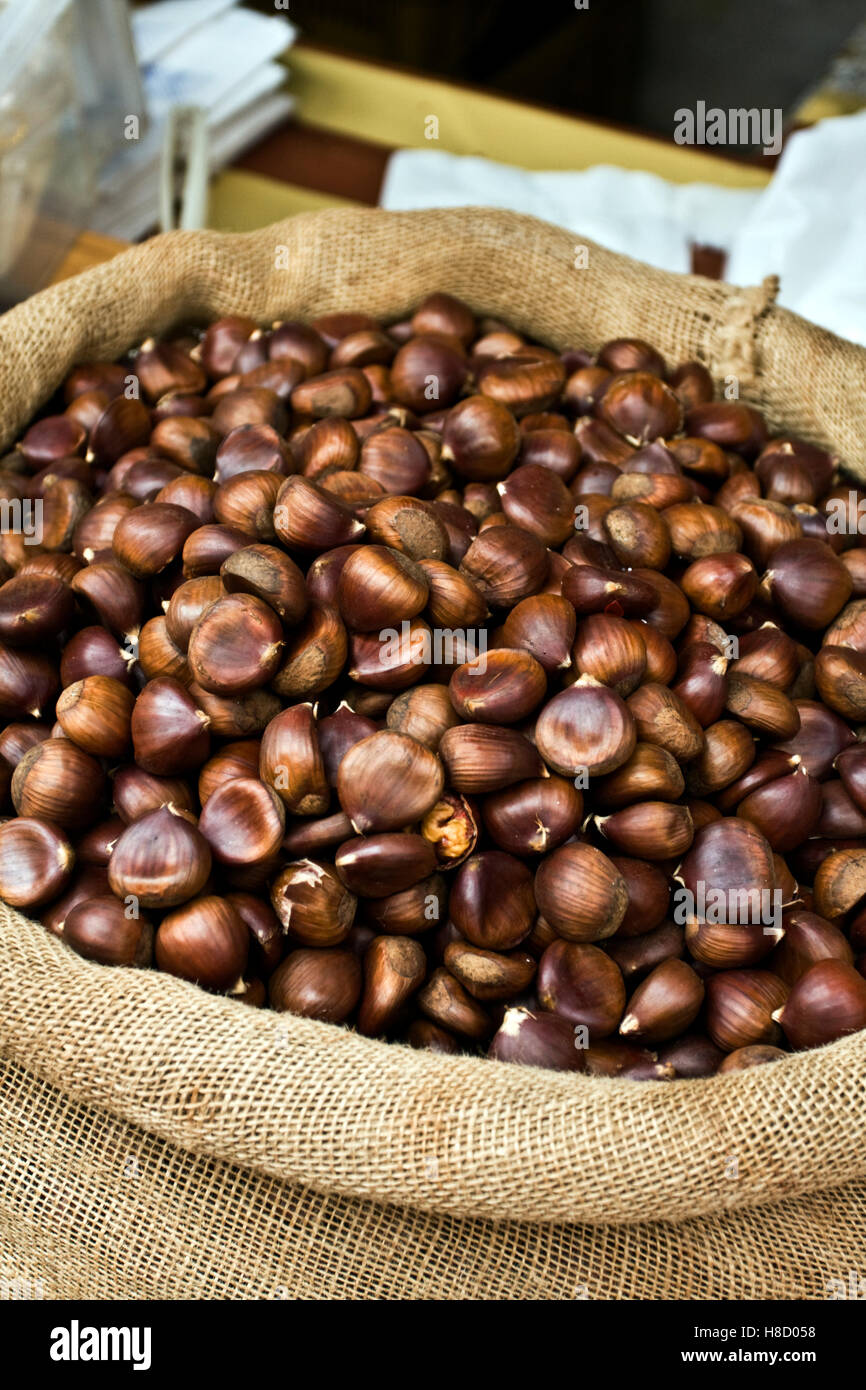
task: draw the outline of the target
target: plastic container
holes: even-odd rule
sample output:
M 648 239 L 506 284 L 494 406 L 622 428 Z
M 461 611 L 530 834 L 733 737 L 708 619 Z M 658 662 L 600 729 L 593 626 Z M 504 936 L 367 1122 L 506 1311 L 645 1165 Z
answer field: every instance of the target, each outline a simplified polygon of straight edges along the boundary
M 129 18 L 124 0 L 0 0 L 0 307 L 6 308 L 46 284 L 73 240 L 87 224 L 99 167 L 108 152 L 122 137 L 122 114 L 142 111 L 141 87 L 129 33 Z

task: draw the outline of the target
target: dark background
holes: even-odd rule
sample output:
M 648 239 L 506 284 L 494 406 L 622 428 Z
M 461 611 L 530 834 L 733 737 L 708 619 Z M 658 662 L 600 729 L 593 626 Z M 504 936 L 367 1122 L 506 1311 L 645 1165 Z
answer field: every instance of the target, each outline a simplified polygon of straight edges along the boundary
M 534 102 L 671 137 L 677 107 L 693 107 L 699 98 L 716 107 L 781 107 L 789 118 L 794 105 L 821 76 L 855 27 L 866 19 L 865 0 L 589 0 L 589 10 L 576 10 L 572 0 L 411 0 L 291 0 L 288 15 L 306 39 L 356 56 L 394 64 Z M 273 0 L 246 0 L 264 13 L 274 13 Z

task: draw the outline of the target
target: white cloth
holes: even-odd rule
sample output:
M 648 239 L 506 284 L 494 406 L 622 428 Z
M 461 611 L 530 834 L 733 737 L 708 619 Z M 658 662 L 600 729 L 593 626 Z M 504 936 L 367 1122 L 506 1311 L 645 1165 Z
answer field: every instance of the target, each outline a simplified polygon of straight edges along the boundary
M 731 189 L 701 183 L 677 185 L 645 172 L 600 165 L 583 171 L 529 171 L 476 157 L 463 157 L 433 150 L 397 151 L 389 161 L 381 199 L 382 207 L 396 209 L 483 205 L 528 212 L 618 251 L 672 271 L 688 271 L 693 243 L 713 245 L 728 252 L 727 280 L 752 285 L 771 272 L 781 275 L 780 303 L 848 338 L 866 344 L 866 113 L 824 121 L 790 138 L 771 183 L 763 191 Z

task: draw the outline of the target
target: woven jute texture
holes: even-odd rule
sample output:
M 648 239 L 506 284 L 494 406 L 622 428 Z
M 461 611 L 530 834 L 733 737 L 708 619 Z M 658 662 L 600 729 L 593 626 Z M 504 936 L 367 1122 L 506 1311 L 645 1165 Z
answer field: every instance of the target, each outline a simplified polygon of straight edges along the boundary
M 430 1054 L 368 1040 L 344 1029 L 246 1007 L 158 973 L 107 969 L 77 958 L 39 925 L 0 905 L 0 1276 L 59 1298 L 317 1298 L 630 1299 L 821 1298 L 861 1262 L 866 1224 L 866 1033 L 767 1067 L 707 1080 L 659 1084 L 604 1080 Z M 445 289 L 555 345 L 594 346 L 619 333 L 646 336 L 673 361 L 699 355 L 720 380 L 730 374 L 776 425 L 835 448 L 854 466 L 866 440 L 866 353 L 772 306 L 774 286 L 742 291 L 697 278 L 664 274 L 592 246 L 587 269 L 574 270 L 574 237 L 529 218 L 478 209 L 428 213 L 332 212 L 304 216 L 248 236 L 173 233 L 36 297 L 0 319 L 0 428 L 8 442 L 76 360 L 115 355 L 150 333 L 235 310 L 266 321 L 353 307 L 396 318 L 434 288 Z

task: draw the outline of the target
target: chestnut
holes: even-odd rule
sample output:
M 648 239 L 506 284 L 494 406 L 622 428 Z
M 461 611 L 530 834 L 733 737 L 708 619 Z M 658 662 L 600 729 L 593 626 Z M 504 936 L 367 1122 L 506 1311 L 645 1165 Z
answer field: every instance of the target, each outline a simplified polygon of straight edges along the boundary
M 778 1060 L 786 1055 L 782 1049 L 771 1045 L 752 1045 L 739 1048 L 727 1054 L 717 1068 L 718 1074 L 739 1071 Z
M 233 777 L 256 777 L 259 770 L 260 738 L 242 738 L 232 744 L 226 744 L 205 763 L 199 774 L 199 801 L 203 804 L 216 789 Z M 115 795 L 117 795 L 117 780 L 115 780 Z
M 161 970 L 217 991 L 227 991 L 237 984 L 246 967 L 249 949 L 249 932 L 238 912 L 228 900 L 214 896 L 202 896 L 187 902 L 164 916 L 157 930 L 155 941 L 155 961 Z
M 148 579 L 160 573 L 182 553 L 187 538 L 199 527 L 199 518 L 185 508 L 169 503 L 149 502 L 126 513 L 119 521 L 113 532 L 112 547 L 115 558 L 137 579 Z
M 699 756 L 691 764 L 688 770 L 689 791 L 698 796 L 712 795 L 735 783 L 746 774 L 755 760 L 756 748 L 754 737 L 747 727 L 737 720 L 726 720 L 722 719 L 709 725 L 704 731 L 704 746 Z
M 183 574 L 187 578 L 218 574 L 224 562 L 232 553 L 249 545 L 250 537 L 235 527 L 213 523 L 199 526 L 187 539 L 182 552 Z
M 674 553 L 684 559 L 695 561 L 704 557 L 739 550 L 742 539 L 742 533 L 737 519 L 716 506 L 697 502 L 674 504 L 665 509 L 665 519 L 667 523 Z
M 671 388 L 681 401 L 686 410 L 692 410 L 695 406 L 712 401 L 714 396 L 714 385 L 712 377 L 705 365 L 696 360 L 690 360 L 679 365 L 669 374 L 668 381 Z
M 388 706 L 386 721 L 388 728 L 407 735 L 419 741 L 435 753 L 445 732 L 460 724 L 446 686 L 421 684 L 395 697 Z
M 657 594 L 650 582 L 629 572 L 602 568 L 589 561 L 583 560 L 572 565 L 563 576 L 561 585 L 562 597 L 572 604 L 578 614 L 598 613 L 605 610 L 612 611 L 611 605 L 616 603 L 623 614 L 639 616 L 647 615 L 657 603 Z
M 119 637 L 128 639 L 137 635 L 144 609 L 144 593 L 141 584 L 125 569 L 115 562 L 95 562 L 89 564 L 71 579 L 71 588 L 86 610 L 92 609 L 100 624 Z
M 619 932 L 605 941 L 604 950 L 618 966 L 627 984 L 645 976 L 664 960 L 682 958 L 685 947 L 684 929 L 675 923 L 669 921 L 637 937 L 625 937 Z
M 848 601 L 853 586 L 850 573 L 827 544 L 814 538 L 788 541 L 776 549 L 762 583 L 776 607 L 790 621 L 811 629 L 826 628 Z
M 660 353 L 643 339 L 624 337 L 607 341 L 600 348 L 597 355 L 597 364 L 610 372 L 620 373 L 635 372 L 645 372 L 661 378 L 666 377 L 666 364 Z
M 147 681 L 162 677 L 171 679 L 186 687 L 193 685 L 193 677 L 184 653 L 173 641 L 168 631 L 167 620 L 163 617 L 154 617 L 145 623 L 138 637 L 138 667 Z
M 636 724 L 630 710 L 616 692 L 602 685 L 593 677 L 584 674 L 574 685 L 554 696 L 543 708 L 536 724 L 535 736 L 538 749 L 545 761 L 560 774 L 573 776 L 585 770 L 590 777 L 612 772 L 631 756 L 637 740 Z
M 658 1058 L 660 1063 L 671 1067 L 676 1077 L 685 1078 L 693 1078 L 711 1075 L 720 1070 L 733 1070 L 734 1066 L 724 1066 L 734 1054 L 726 1054 L 708 1038 L 700 1034 L 686 1034 L 679 1038 L 667 1043 L 659 1049 Z
M 506 951 L 518 946 L 529 933 L 535 914 L 535 904 L 531 871 L 515 857 L 497 850 L 473 854 L 459 869 L 454 880 L 450 901 L 451 916 L 458 931 L 473 945 L 496 951 Z
M 102 675 L 91 675 L 64 688 L 55 706 L 57 719 L 67 737 L 88 753 L 108 758 L 121 756 L 129 746 L 134 698 L 127 686 L 118 680 Z
M 631 694 L 644 678 L 647 660 L 647 649 L 637 625 L 611 613 L 600 613 L 586 616 L 579 624 L 573 649 L 574 670 L 580 675 L 586 675 L 611 688 L 624 698 Z
M 59 827 L 68 828 L 87 825 L 97 819 L 105 803 L 107 785 L 105 776 L 98 760 L 66 738 L 51 738 L 37 743 L 25 752 L 15 768 L 11 782 L 12 801 L 19 816 L 48 821 Z
M 559 595 L 541 593 L 524 599 L 511 610 L 502 628 L 502 642 L 508 647 L 528 652 L 548 674 L 571 667 L 576 628 L 576 615 L 573 605 Z M 475 620 L 480 621 L 481 614 Z
M 353 419 L 363 416 L 371 404 L 371 388 L 362 371 L 358 367 L 345 366 L 309 377 L 297 385 L 291 392 L 291 404 L 293 410 L 316 419 L 337 416 Z
M 330 605 L 313 604 L 306 617 L 288 636 L 285 643 L 283 660 L 271 683 L 273 689 L 285 699 L 296 699 L 321 693 L 334 683 L 346 662 L 348 647 L 347 632 L 336 609 Z
M 133 764 L 128 764 L 117 769 L 112 776 L 114 805 L 120 819 L 127 824 L 161 807 L 171 805 L 185 811 L 192 812 L 194 807 L 193 795 L 188 784 L 182 779 L 156 776 Z
M 266 978 L 276 969 L 283 957 L 284 938 L 281 924 L 268 903 L 250 893 L 242 892 L 232 892 L 226 896 L 246 925 L 250 934 L 249 946 L 250 950 L 249 967 Z
M 615 1032 L 623 1015 L 626 999 L 625 985 L 619 968 L 604 951 L 593 945 L 564 940 L 551 942 L 538 963 L 538 997 L 543 1008 L 586 1028 L 588 1038 L 593 1041 Z
M 655 743 L 637 742 L 630 757 L 613 772 L 597 780 L 593 785 L 596 804 L 603 810 L 613 810 L 644 800 L 677 801 L 684 792 L 685 783 L 680 766 L 672 754 Z
M 292 938 L 308 946 L 336 946 L 347 936 L 354 920 L 356 899 L 346 888 L 332 867 L 322 862 L 307 858 L 285 865 L 271 886 L 271 903 L 286 932 L 291 932 Z
M 520 781 L 543 776 L 545 769 L 539 753 L 529 740 L 517 731 L 504 726 L 472 724 L 459 724 L 446 730 L 439 743 L 438 751 L 451 787 L 458 793 L 473 795 L 496 791 Z
M 703 1002 L 705 990 L 704 984 L 692 968 L 682 960 L 671 958 L 658 964 L 639 985 L 628 1001 L 625 1014 L 619 1027 L 619 1033 L 624 1037 L 652 1044 L 664 1042 L 685 1032 L 695 1020 Z
M 662 860 L 680 855 L 689 849 L 694 837 L 694 828 L 689 807 L 658 801 L 646 801 L 627 805 L 605 816 L 595 816 L 595 823 L 600 832 L 617 849 L 627 855 L 653 860 Z
M 662 1063 L 657 1052 L 617 1040 L 605 1039 L 592 1043 L 585 1053 L 587 1073 L 596 1076 L 607 1076 L 639 1081 L 673 1079 L 675 1071 L 671 1063 Z
M 468 548 L 460 564 L 460 571 L 474 583 L 488 605 L 492 608 L 512 607 L 522 599 L 537 593 L 541 590 L 547 576 L 549 564 L 548 552 L 540 540 L 515 526 L 503 525 L 482 531 Z
M 712 1041 L 727 1053 L 743 1047 L 762 1044 L 777 1045 L 783 1035 L 774 1017 L 782 1008 L 788 996 L 788 985 L 768 971 L 742 969 L 724 971 L 710 976 L 706 983 L 706 1027 Z
M 382 730 L 354 745 L 343 758 L 338 775 L 338 793 L 341 804 L 359 835 L 375 831 L 398 830 L 420 819 L 438 800 L 444 786 L 444 771 L 439 758 L 415 739 L 390 730 Z
M 109 863 L 109 884 L 116 897 L 136 899 L 142 907 L 160 909 L 176 906 L 193 898 L 204 888 L 211 871 L 211 853 L 207 842 L 198 830 L 194 816 L 189 812 L 171 804 L 141 816 L 126 827 L 116 844 Z M 243 961 L 235 975 L 242 973 Z
M 703 922 L 690 918 L 685 925 L 685 942 L 694 960 L 715 970 L 724 970 L 755 965 L 766 957 L 783 937 L 784 929 L 781 925 L 769 927 L 758 924 L 718 924 L 714 922 Z
M 74 611 L 74 596 L 68 585 L 61 580 L 35 574 L 23 575 L 17 574 L 0 586 L 0 639 L 14 646 L 41 645 L 56 637 L 70 624 Z
M 487 795 L 482 804 L 482 814 L 486 831 L 499 848 L 519 856 L 543 854 L 558 847 L 577 832 L 583 809 L 583 796 L 571 781 L 555 776 L 521 782 Z
M 245 535 L 252 541 L 272 541 L 275 537 L 273 515 L 276 499 L 281 486 L 282 475 L 271 471 L 248 471 L 237 475 L 220 486 L 214 498 L 214 515 L 218 523 L 232 528 Z
M 445 948 L 444 959 L 446 968 L 472 997 L 482 1001 L 514 998 L 522 994 L 530 985 L 536 972 L 536 962 L 528 952 L 519 950 L 502 953 L 474 946 L 459 940 L 450 942 Z
M 767 623 L 755 631 L 745 634 L 739 638 L 739 654 L 734 668 L 738 674 L 744 674 L 777 686 L 788 692 L 798 675 L 800 667 L 797 644 L 786 634 L 773 624 Z
M 238 593 L 219 599 L 205 610 L 193 628 L 189 640 L 188 661 L 196 682 L 206 690 L 219 695 L 244 694 L 266 684 L 277 671 L 283 650 L 283 631 L 278 617 L 266 603 L 250 594 Z
M 792 986 L 790 992 L 773 1015 L 773 1019 L 780 1024 L 789 1044 L 797 1050 L 824 1045 L 866 1027 L 866 980 L 850 963 L 836 959 L 824 959 L 813 964 Z
M 353 828 L 348 818 L 342 811 L 316 819 L 300 818 L 295 819 L 288 824 L 283 843 L 283 851 L 295 857 L 320 854 L 337 846 L 352 835 Z
M 837 919 L 857 905 L 866 894 L 866 847 L 841 848 L 827 856 L 819 866 L 815 875 L 813 892 L 815 911 L 822 917 L 830 921 Z
M 0 824 L 0 894 L 10 905 L 28 909 L 37 907 L 58 896 L 69 880 L 75 860 L 73 847 L 56 826 L 36 817 L 22 815 Z
M 362 985 L 361 967 L 356 956 L 350 950 L 330 948 L 322 950 L 301 949 L 292 952 L 272 974 L 268 983 L 269 1003 L 274 1010 L 290 1012 L 329 1023 L 344 1023 L 354 1010 L 361 995 Z
M 258 767 L 259 775 L 264 783 L 275 791 L 288 813 L 298 815 L 320 815 L 327 811 L 330 801 L 330 793 L 318 737 L 314 707 L 307 702 L 282 710 L 269 721 L 262 736 Z
M 695 835 L 693 844 L 683 860 L 678 877 L 696 905 L 698 918 L 703 919 L 705 914 L 700 908 L 701 902 L 712 909 L 715 921 L 742 925 L 762 922 L 769 911 L 775 883 L 775 872 L 771 847 L 761 832 L 748 821 L 726 817 L 707 825 Z
M 855 735 L 839 716 L 819 702 L 808 699 L 799 699 L 794 702 L 800 722 L 798 730 L 790 737 L 776 744 L 776 748 L 783 753 L 798 757 L 806 772 L 812 777 L 820 780 L 828 774 L 835 760 L 844 749 L 855 743 Z
M 782 853 L 794 849 L 817 828 L 822 811 L 822 796 L 821 785 L 807 774 L 801 765 L 787 775 L 765 783 L 744 797 L 737 806 L 737 815 L 757 826 L 773 849 Z
M 447 893 L 444 879 L 437 873 L 398 891 L 379 897 L 365 898 L 362 905 L 363 921 L 378 934 L 414 936 L 427 931 L 446 917 Z
M 285 830 L 285 812 L 280 797 L 263 782 L 251 777 L 237 777 L 214 789 L 203 807 L 198 828 L 209 844 L 213 857 L 217 862 L 233 866 L 251 865 L 271 860 L 280 848 Z
M 556 1070 L 583 1070 L 587 1067 L 585 1053 L 577 1047 L 573 1023 L 557 1014 L 531 1011 L 520 1007 L 507 1009 L 502 1023 L 491 1042 L 488 1055 L 497 1060 Z
M 417 996 L 417 1003 L 428 1019 L 450 1032 L 475 1041 L 488 1037 L 494 1026 L 492 1019 L 485 1010 L 444 967 L 436 967 Z
M 384 1032 L 393 1025 L 407 1002 L 422 983 L 426 974 L 427 964 L 423 948 L 413 938 L 396 936 L 377 936 L 371 942 L 364 956 L 364 984 L 358 1018 L 358 1030 L 369 1036 L 375 1036 Z
M 338 848 L 335 857 L 335 867 L 343 882 L 352 893 L 364 897 L 383 897 L 400 892 L 429 877 L 436 867 L 436 857 L 430 843 L 420 835 L 408 833 L 384 833 L 379 835 L 360 836 L 347 841 Z
M 361 445 L 358 469 L 360 474 L 378 483 L 386 493 L 401 496 L 414 493 L 424 493 L 431 477 L 431 460 L 422 442 L 417 435 L 399 426 L 388 426 L 371 434 Z
M 418 615 L 427 603 L 429 588 L 427 577 L 419 565 L 398 551 L 375 545 L 365 545 L 349 554 L 339 576 L 337 588 L 337 603 L 346 625 L 355 631 L 370 632 L 395 626 Z
M 176 679 L 161 677 L 149 681 L 136 699 L 131 716 L 131 731 L 135 760 L 144 771 L 161 776 L 174 776 L 190 771 L 206 760 L 210 748 L 209 717 L 194 702 L 186 688 Z
M 681 577 L 681 585 L 693 608 L 721 622 L 741 614 L 755 596 L 758 586 L 758 576 L 749 558 L 738 553 L 708 555 L 694 561 Z
M 452 702 L 457 713 L 465 720 L 501 724 L 513 724 L 529 715 L 542 700 L 547 690 L 547 679 L 543 668 L 530 653 L 521 650 L 498 648 L 460 666 L 453 673 L 449 687 Z
M 839 928 L 814 913 L 798 906 L 785 912 L 783 919 L 784 934 L 775 949 L 769 964 L 773 971 L 791 987 L 819 960 L 834 959 L 849 964 L 854 964 L 854 955 L 851 945 Z
M 724 400 L 697 404 L 688 411 L 685 422 L 687 432 L 710 440 L 747 458 L 752 458 L 762 449 L 767 439 L 767 431 L 762 417 L 756 409 L 742 402 Z
M 538 464 L 524 463 L 509 474 L 507 480 L 499 483 L 497 489 L 501 499 L 502 509 L 510 523 L 537 537 L 547 546 L 559 546 L 572 534 L 574 525 L 573 500 L 564 482 L 550 469 Z
M 449 560 L 456 564 L 463 556 L 476 532 L 468 512 L 463 509 L 445 508 L 445 504 L 438 501 L 429 503 L 413 496 L 390 495 L 374 501 L 363 513 L 368 536 L 375 542 L 400 552 L 419 562 L 426 560 L 438 561 Z
M 588 844 L 574 843 L 557 848 L 540 863 L 535 875 L 534 892 L 538 910 L 560 935 L 572 941 L 591 942 L 611 936 L 617 930 L 625 914 L 628 898 L 625 880 L 604 853 Z
M 438 626 L 449 628 L 472 628 L 482 623 L 488 615 L 487 607 L 480 593 L 472 581 L 449 565 L 439 560 L 423 558 L 419 563 L 429 585 L 426 606 L 428 617 Z M 507 645 L 523 646 L 519 641 Z
M 625 880 L 628 902 L 625 914 L 617 930 L 619 938 L 644 935 L 660 926 L 667 916 L 670 894 L 668 879 L 657 865 L 640 859 L 626 856 L 611 856 L 611 862 Z
M 81 901 L 71 908 L 65 917 L 62 935 L 65 942 L 79 955 L 106 965 L 148 966 L 153 958 L 154 934 L 152 924 L 141 914 L 131 916 L 122 902 L 115 897 L 103 896 Z
M 824 644 L 816 656 L 814 666 L 815 683 L 819 694 L 826 704 L 838 714 L 850 721 L 859 722 L 866 718 L 866 656 L 857 651 L 844 647 Z
M 364 534 L 364 525 L 355 519 L 350 509 L 337 498 L 309 479 L 298 475 L 292 475 L 285 480 L 277 496 L 273 517 L 275 534 L 289 550 L 318 553 L 353 542 Z

